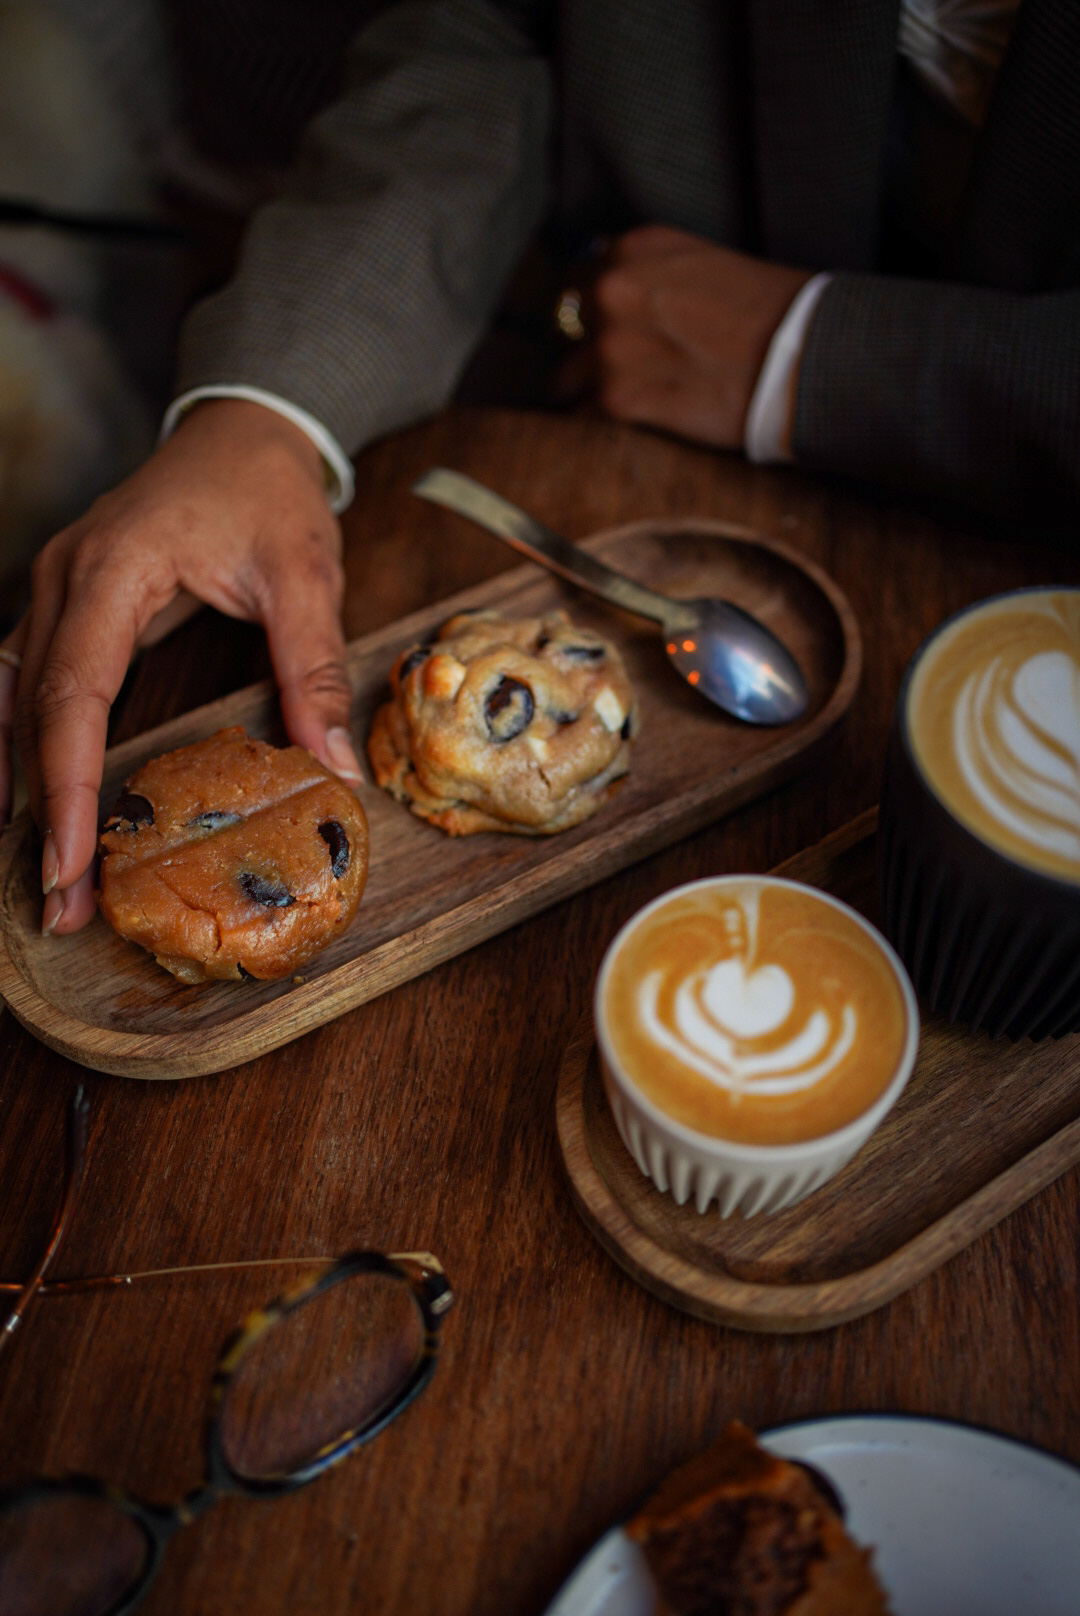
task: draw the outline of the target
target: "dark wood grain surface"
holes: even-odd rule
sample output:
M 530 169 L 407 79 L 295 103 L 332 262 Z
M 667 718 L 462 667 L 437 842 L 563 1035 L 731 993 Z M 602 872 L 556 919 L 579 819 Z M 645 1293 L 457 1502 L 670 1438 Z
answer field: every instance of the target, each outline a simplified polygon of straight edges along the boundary
M 398 1612 L 419 1616 L 537 1616 L 591 1542 L 733 1414 L 758 1427 L 838 1411 L 899 1410 L 951 1417 L 1022 1437 L 1080 1462 L 1080 1170 L 1072 1169 L 931 1276 L 868 1317 L 810 1336 L 748 1335 L 680 1314 L 634 1284 L 597 1244 L 576 1215 L 560 1162 L 552 1112 L 557 1074 L 608 938 L 637 907 L 671 885 L 708 873 L 770 868 L 876 801 L 886 730 L 902 669 L 922 637 L 956 607 L 1014 585 L 1080 580 L 1080 556 L 1016 535 L 989 538 L 805 478 L 597 422 L 457 411 L 371 450 L 360 460 L 358 500 L 347 520 L 349 637 L 357 637 L 517 562 L 496 540 L 408 496 L 410 481 L 435 462 L 469 471 L 572 536 L 667 513 L 733 520 L 773 533 L 826 568 L 856 607 L 867 651 L 863 686 L 828 758 L 756 803 L 259 1060 L 212 1077 L 161 1085 L 86 1074 L 93 1107 L 85 1192 L 57 1273 L 72 1276 L 226 1260 L 331 1253 L 359 1245 L 436 1251 L 457 1292 L 433 1385 L 377 1442 L 301 1493 L 273 1502 L 230 1499 L 177 1537 L 144 1608 L 151 1614 Z M 268 1271 L 165 1276 L 107 1294 L 40 1297 L 0 1359 L 0 1485 L 36 1472 L 91 1471 L 166 1503 L 202 1481 L 206 1393 L 219 1346 L 242 1315 L 293 1273 Z M 21 1278 L 40 1256 L 59 1193 L 65 1105 L 82 1071 L 33 1040 L 7 1013 L 0 1020 L 0 1278 Z M 116 705 L 116 741 L 267 673 L 259 634 L 206 613 L 142 660 Z

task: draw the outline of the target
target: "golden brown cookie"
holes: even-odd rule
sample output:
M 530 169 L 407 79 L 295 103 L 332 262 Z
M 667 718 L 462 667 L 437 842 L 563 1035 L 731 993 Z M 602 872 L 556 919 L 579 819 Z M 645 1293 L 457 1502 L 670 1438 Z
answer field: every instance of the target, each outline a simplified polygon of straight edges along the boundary
M 443 625 L 434 643 L 413 647 L 401 654 L 391 673 L 392 699 L 377 711 L 367 745 L 377 783 L 453 836 L 491 830 L 531 834 L 553 833 L 577 824 L 594 813 L 629 766 L 629 744 L 637 725 L 630 683 L 617 649 L 594 632 L 575 626 L 561 610 L 533 618 L 507 619 L 492 611 L 458 614 Z
M 276 749 L 235 727 L 147 762 L 130 777 L 101 835 L 101 910 L 108 923 L 123 937 L 151 951 L 163 967 L 185 982 L 249 976 L 271 979 L 291 975 L 351 923 L 368 873 L 368 838 L 365 814 L 353 792 L 302 747 Z

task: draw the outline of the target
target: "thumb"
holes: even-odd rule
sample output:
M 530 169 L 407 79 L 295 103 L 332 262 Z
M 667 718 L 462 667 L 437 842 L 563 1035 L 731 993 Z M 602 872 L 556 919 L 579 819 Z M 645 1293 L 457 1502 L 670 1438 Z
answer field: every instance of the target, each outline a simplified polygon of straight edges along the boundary
M 263 616 L 286 729 L 293 742 L 306 747 L 353 788 L 361 784 L 362 774 L 349 731 L 352 691 L 345 664 L 345 644 L 338 604 L 341 592 L 339 568 L 337 575 L 308 576 L 300 588 L 294 578 L 276 594 Z

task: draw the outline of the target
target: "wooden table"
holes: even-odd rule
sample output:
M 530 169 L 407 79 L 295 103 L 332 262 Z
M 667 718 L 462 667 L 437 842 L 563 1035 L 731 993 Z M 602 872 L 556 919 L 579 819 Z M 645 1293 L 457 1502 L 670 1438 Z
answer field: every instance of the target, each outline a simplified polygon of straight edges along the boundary
M 887 724 L 903 667 L 923 636 L 954 608 L 1013 585 L 1080 580 L 1080 556 L 1027 540 L 979 537 L 810 479 L 599 422 L 456 410 L 367 452 L 360 460 L 358 500 L 348 518 L 347 630 L 351 638 L 516 563 L 497 541 L 409 497 L 410 481 L 432 463 L 453 465 L 491 483 L 571 536 L 666 512 L 731 519 L 777 535 L 823 565 L 851 598 L 866 637 L 864 684 L 828 762 L 733 816 L 258 1061 L 207 1079 L 147 1084 L 86 1073 L 93 1111 L 85 1192 L 57 1273 L 70 1276 L 238 1259 L 333 1253 L 359 1245 L 438 1252 L 457 1291 L 433 1385 L 379 1440 L 304 1492 L 277 1501 L 227 1500 L 177 1538 L 144 1608 L 149 1613 L 400 1612 L 415 1616 L 535 1616 L 599 1535 L 733 1415 L 757 1427 L 839 1411 L 892 1410 L 945 1416 L 1013 1434 L 1080 1461 L 1080 1170 L 1072 1170 L 910 1292 L 862 1320 L 806 1337 L 740 1334 L 675 1312 L 632 1283 L 586 1232 L 571 1203 L 555 1138 L 553 1096 L 562 1053 L 589 1000 L 596 965 L 616 926 L 659 891 L 705 872 L 768 869 L 876 801 Z M 0 1361 L 0 1485 L 36 1472 L 91 1471 L 166 1503 L 202 1481 L 205 1396 L 219 1346 L 247 1308 L 271 1296 L 288 1271 L 169 1276 L 108 1294 L 39 1298 Z M 65 1107 L 82 1070 L 46 1050 L 5 1014 L 0 1022 L 0 1271 L 23 1277 L 41 1252 L 59 1194 Z M 259 634 L 206 613 L 142 660 L 116 706 L 116 740 L 267 673 Z

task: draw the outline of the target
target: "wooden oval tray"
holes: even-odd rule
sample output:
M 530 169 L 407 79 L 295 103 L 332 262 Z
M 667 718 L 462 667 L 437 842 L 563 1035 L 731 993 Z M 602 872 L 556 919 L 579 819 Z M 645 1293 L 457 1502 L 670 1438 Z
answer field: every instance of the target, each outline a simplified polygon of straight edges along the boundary
M 1080 1159 L 1080 1035 L 1042 1043 L 998 1041 L 925 1018 L 915 1070 L 901 1099 L 868 1144 L 837 1177 L 794 1207 L 773 1216 L 719 1218 L 714 1205 L 704 1216 L 655 1189 L 621 1141 L 603 1091 L 591 1023 L 585 1019 L 565 1055 L 557 1091 L 557 1127 L 562 1154 L 579 1212 L 594 1235 L 633 1278 L 670 1304 L 713 1321 L 756 1331 L 795 1332 L 822 1329 L 874 1310 L 933 1270 Z M 875 809 L 773 872 L 827 889 L 875 921 L 877 908 L 874 853 Z
M 353 643 L 347 653 L 354 694 L 352 728 L 360 754 L 376 706 L 385 698 L 388 670 L 403 647 L 425 640 L 452 612 L 483 605 L 526 616 L 560 605 L 619 644 L 638 695 L 642 722 L 628 777 L 593 819 L 559 836 L 534 839 L 496 833 L 451 840 L 369 783 L 361 793 L 372 833 L 368 886 L 356 922 L 305 970 L 303 980 L 184 987 L 161 970 L 147 953 L 116 938 L 99 917 L 72 938 L 41 939 L 40 843 L 26 814 L 13 823 L 0 845 L 0 993 L 21 1022 L 61 1054 L 95 1069 L 129 1076 L 173 1078 L 222 1070 L 274 1048 L 699 828 L 807 765 L 852 700 L 862 663 L 854 614 L 840 591 L 820 569 L 776 541 L 733 534 L 722 524 L 673 520 L 633 524 L 586 540 L 587 548 L 649 585 L 676 595 L 723 594 L 758 615 L 784 639 L 804 667 L 813 699 L 806 717 L 785 729 L 756 729 L 729 718 L 683 684 L 668 664 L 657 629 L 581 595 L 532 565 L 513 570 Z M 283 739 L 272 686 L 249 687 L 113 749 L 107 754 L 101 804 L 110 807 L 124 778 L 146 758 L 239 722 L 257 737 Z

